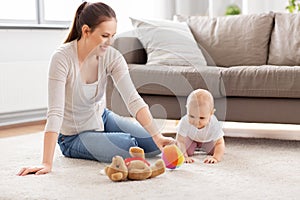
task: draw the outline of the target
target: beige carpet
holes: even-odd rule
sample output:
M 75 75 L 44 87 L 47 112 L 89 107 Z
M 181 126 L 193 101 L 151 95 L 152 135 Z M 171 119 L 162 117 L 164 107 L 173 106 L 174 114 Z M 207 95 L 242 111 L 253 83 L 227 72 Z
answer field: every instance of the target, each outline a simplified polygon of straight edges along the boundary
M 47 175 L 39 176 L 31 175 L 24 177 L 15 176 L 20 167 L 39 163 L 41 159 L 43 133 L 34 134 L 0 139 L 1 159 L 0 182 L 0 200 L 11 199 L 15 200 L 26 199 L 73 199 L 151 199 L 228 199 L 232 200 L 251 199 L 270 199 L 274 200 L 278 199 L 291 200 L 300 198 L 300 141 L 287 141 L 263 139 L 225 138 L 227 148 L 223 161 L 215 165 L 208 165 L 201 162 L 206 156 L 202 154 L 195 155 L 196 162 L 192 164 L 186 164 L 176 170 L 169 170 L 162 176 L 142 181 L 130 181 L 118 183 L 112 182 L 105 176 L 100 173 L 106 164 L 98 162 L 64 158 L 57 147 L 55 162 L 53 172 Z

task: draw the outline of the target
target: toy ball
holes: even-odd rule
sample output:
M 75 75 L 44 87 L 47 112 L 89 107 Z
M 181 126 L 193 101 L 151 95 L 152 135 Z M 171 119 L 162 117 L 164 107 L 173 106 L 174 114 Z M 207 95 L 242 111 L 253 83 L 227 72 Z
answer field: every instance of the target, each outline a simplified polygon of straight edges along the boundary
M 172 145 L 168 145 L 163 148 L 162 153 L 162 159 L 164 162 L 166 166 L 166 168 L 170 169 L 174 169 L 180 167 L 184 162 L 184 158 L 183 154 L 179 148 L 174 144 Z

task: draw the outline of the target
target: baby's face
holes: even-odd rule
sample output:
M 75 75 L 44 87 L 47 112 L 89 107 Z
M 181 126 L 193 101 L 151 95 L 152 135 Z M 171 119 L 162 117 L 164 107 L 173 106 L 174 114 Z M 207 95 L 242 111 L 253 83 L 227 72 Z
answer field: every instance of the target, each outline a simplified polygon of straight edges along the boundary
M 187 111 L 189 122 L 190 124 L 199 129 L 203 128 L 204 127 L 209 123 L 212 113 L 211 109 L 207 105 L 204 105 L 200 106 L 188 106 Z

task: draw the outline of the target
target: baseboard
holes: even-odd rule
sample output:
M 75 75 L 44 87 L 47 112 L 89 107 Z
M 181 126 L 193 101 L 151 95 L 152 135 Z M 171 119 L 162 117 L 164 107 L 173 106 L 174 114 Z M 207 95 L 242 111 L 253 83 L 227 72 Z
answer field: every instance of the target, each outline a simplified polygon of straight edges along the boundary
M 33 123 L 43 121 L 47 120 L 46 119 L 47 108 L 39 108 L 41 109 L 36 109 L 30 110 L 20 111 L 4 113 L 0 113 L 0 128 L 10 126 L 14 126 L 20 124 L 29 123 Z
M 225 135 L 225 136 L 232 137 L 256 138 L 266 138 L 270 139 L 289 140 L 293 140 L 300 141 L 300 125 L 294 124 L 285 124 L 263 123 L 252 123 L 230 122 L 224 122 L 223 124 L 223 128 Z
M 223 122 L 223 130 L 226 138 L 227 137 L 253 138 L 281 139 L 279 140 L 293 140 L 300 141 L 300 125 L 292 124 L 281 124 L 259 123 L 253 123 L 231 122 Z M 176 133 L 176 125 L 178 124 L 178 120 L 162 120 L 156 119 L 159 124 L 161 124 L 162 129 L 162 133 L 167 136 L 175 137 Z

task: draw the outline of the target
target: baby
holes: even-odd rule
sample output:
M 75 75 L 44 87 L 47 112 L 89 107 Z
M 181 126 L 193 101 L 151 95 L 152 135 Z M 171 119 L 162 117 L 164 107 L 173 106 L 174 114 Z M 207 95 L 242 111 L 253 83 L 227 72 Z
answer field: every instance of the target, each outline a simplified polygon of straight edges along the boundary
M 190 94 L 187 99 L 187 115 L 183 116 L 179 122 L 177 129 L 177 136 L 176 138 L 177 144 L 183 153 L 185 158 L 185 163 L 190 163 L 194 162 L 193 158 L 189 156 L 193 155 L 196 148 L 202 148 L 209 156 L 205 158 L 204 163 L 216 163 L 220 161 L 223 155 L 225 150 L 224 133 L 220 124 L 214 114 L 215 110 L 213 97 L 209 91 L 202 89 L 197 89 Z

